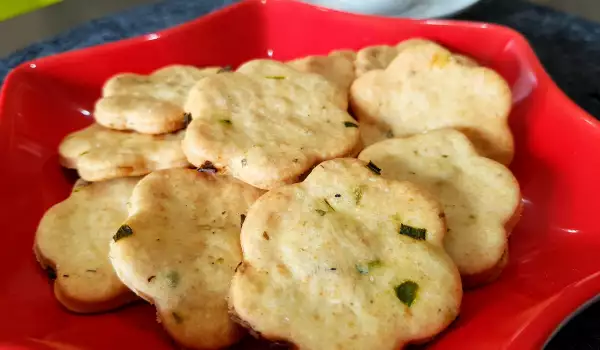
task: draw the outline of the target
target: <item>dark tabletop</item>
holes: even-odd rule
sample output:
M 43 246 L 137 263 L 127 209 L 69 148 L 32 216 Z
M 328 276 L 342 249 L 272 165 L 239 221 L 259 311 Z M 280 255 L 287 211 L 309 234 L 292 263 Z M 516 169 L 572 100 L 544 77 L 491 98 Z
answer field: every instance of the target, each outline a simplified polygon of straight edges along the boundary
M 473 8 L 461 14 L 456 18 L 496 23 L 510 26 L 526 36 L 547 70 L 560 87 L 575 101 L 596 118 L 600 120 L 600 25 L 577 17 L 519 0 L 484 0 Z M 60 52 L 104 43 L 159 30 L 190 20 L 218 8 L 234 2 L 236 0 L 165 0 L 156 4 L 143 6 L 118 14 L 86 23 L 51 39 L 34 44 L 0 60 L 0 84 L 10 69 L 25 61 Z M 566 350 L 573 349 L 600 350 L 600 303 L 597 302 L 567 324 L 547 346 L 548 350 Z

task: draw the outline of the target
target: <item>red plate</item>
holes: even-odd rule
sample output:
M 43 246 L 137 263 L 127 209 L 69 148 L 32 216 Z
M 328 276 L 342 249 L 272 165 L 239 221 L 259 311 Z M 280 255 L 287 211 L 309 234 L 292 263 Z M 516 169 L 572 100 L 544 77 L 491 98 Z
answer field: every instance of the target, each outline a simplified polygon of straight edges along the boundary
M 361 16 L 329 11 L 290 1 L 265 0 L 243 2 L 176 28 L 134 39 L 45 58 L 21 65 L 8 76 L 0 100 L 0 225 L 1 229 L 0 264 L 3 268 L 0 281 L 0 349 L 63 349 L 170 348 L 171 344 L 155 320 L 153 307 L 143 304 L 97 316 L 79 316 L 68 313 L 55 301 L 48 280 L 35 261 L 31 248 L 37 223 L 46 209 L 67 196 L 72 181 L 57 163 L 57 144 L 66 134 L 91 123 L 90 112 L 104 80 L 113 74 L 125 71 L 145 73 L 166 64 L 235 65 L 253 58 L 266 57 L 286 59 L 343 48 L 357 49 L 367 45 L 393 43 L 416 36 L 433 39 L 457 51 L 468 54 L 501 73 L 513 87 L 514 99 L 511 126 L 516 138 L 516 156 L 512 168 L 522 187 L 525 202 L 523 217 L 510 239 L 510 263 L 496 283 L 465 294 L 463 310 L 458 321 L 432 344 L 434 349 L 539 349 L 562 320 L 583 303 L 600 292 L 600 227 L 597 223 L 596 202 L 600 195 L 600 124 L 570 101 L 553 83 L 522 36 L 507 28 L 486 24 L 445 21 L 419 21 Z

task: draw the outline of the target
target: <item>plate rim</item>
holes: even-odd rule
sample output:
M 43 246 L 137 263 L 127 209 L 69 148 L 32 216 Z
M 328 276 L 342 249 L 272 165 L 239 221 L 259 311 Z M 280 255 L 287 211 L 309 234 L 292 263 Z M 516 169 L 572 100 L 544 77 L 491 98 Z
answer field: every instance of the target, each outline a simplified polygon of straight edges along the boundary
M 506 32 L 512 39 L 517 41 L 525 50 L 526 55 L 525 59 L 531 66 L 538 78 L 547 81 L 547 90 L 555 94 L 557 98 L 556 104 L 563 107 L 568 113 L 570 118 L 586 122 L 600 132 L 600 122 L 569 98 L 547 72 L 528 41 L 521 33 L 507 26 L 482 22 L 442 19 L 426 19 L 422 20 L 352 13 L 329 9 L 323 9 L 318 6 L 304 3 L 298 0 L 243 0 L 178 25 L 158 31 L 99 45 L 64 52 L 23 62 L 11 70 L 7 75 L 0 91 L 0 125 L 4 117 L 7 93 L 17 78 L 17 75 L 35 68 L 37 64 L 51 64 L 66 58 L 75 58 L 82 54 L 94 54 L 108 49 L 114 50 L 137 43 L 163 38 L 174 34 L 196 25 L 200 22 L 211 20 L 250 4 L 267 6 L 272 3 L 295 3 L 340 15 L 358 18 L 368 18 L 395 22 L 399 24 L 410 22 L 422 25 L 449 26 L 468 28 L 487 28 Z M 531 317 L 529 322 L 514 338 L 509 347 L 516 350 L 526 345 L 531 346 L 547 344 L 558 330 L 572 317 L 594 300 L 600 291 L 600 272 L 580 281 L 566 286 L 558 293 L 535 315 Z M 549 315 L 541 311 L 551 305 L 555 307 L 554 312 Z

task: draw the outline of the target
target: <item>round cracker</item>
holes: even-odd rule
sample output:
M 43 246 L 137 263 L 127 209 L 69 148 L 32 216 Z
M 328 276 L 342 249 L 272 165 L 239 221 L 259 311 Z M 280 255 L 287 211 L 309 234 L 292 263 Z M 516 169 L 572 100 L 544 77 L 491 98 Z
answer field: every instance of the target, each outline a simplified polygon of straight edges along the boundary
M 110 259 L 119 278 L 136 293 L 156 306 L 159 319 L 166 330 L 176 342 L 186 347 L 197 349 L 219 349 L 237 342 L 244 332 L 229 319 L 226 297 L 234 271 L 241 259 L 239 240 L 241 217 L 263 192 L 228 176 L 201 173 L 191 169 L 171 169 L 152 173 L 144 178 L 134 190 L 130 201 L 129 216 L 120 230 L 123 234 L 115 236 L 110 249 Z
M 245 260 L 234 276 L 230 293 L 230 302 L 233 311 L 243 324 L 268 339 L 288 342 L 300 349 L 397 349 L 408 343 L 429 338 L 442 331 L 458 315 L 462 294 L 459 272 L 441 246 L 446 229 L 440 206 L 433 198 L 412 183 L 387 180 L 376 174 L 377 167 L 354 159 L 336 159 L 319 164 L 302 183 L 284 186 L 266 193 L 251 208 L 242 229 L 241 242 Z
M 93 123 L 84 129 L 71 133 L 60 142 L 59 149 L 60 162 L 63 166 L 77 170 L 80 176 L 87 181 L 98 181 L 127 176 L 137 176 L 144 175 L 156 170 L 189 166 L 181 147 L 184 132 L 182 131 L 173 134 L 157 135 L 149 135 L 112 130 Z
M 172 65 L 161 68 L 149 75 L 144 75 L 129 73 L 118 74 L 108 79 L 103 88 L 103 97 L 98 100 L 95 106 L 94 117 L 96 122 L 108 128 L 119 130 L 129 130 L 147 134 L 159 134 L 173 132 L 186 127 L 183 106 L 190 88 L 199 80 L 207 76 L 218 73 L 219 69 L 214 67 L 201 69 L 192 66 L 180 65 Z
M 287 64 L 302 72 L 313 73 L 320 74 L 343 91 L 348 92 L 351 85 L 355 78 L 354 58 L 357 54 L 350 50 L 338 50 L 332 52 L 326 56 L 309 56 L 297 59 L 287 62 Z
M 37 259 L 43 268 L 55 271 L 54 293 L 58 301 L 69 310 L 81 313 L 91 313 L 105 311 L 119 307 L 137 299 L 119 280 L 113 270 L 108 257 L 110 239 L 127 217 L 127 202 L 139 178 L 125 178 L 96 183 L 88 183 L 78 182 L 68 198 L 50 208 L 44 215 L 36 231 L 34 249 Z
M 193 119 L 187 129 L 183 144 L 184 152 L 191 163 L 200 167 L 207 163 L 252 185 L 264 189 L 271 189 L 284 184 L 296 182 L 302 174 L 321 161 L 344 156 L 353 152 L 360 141 L 357 122 L 347 113 L 336 88 L 320 75 L 300 72 L 282 63 L 265 60 L 259 60 L 245 64 L 236 72 L 220 74 L 206 78 L 197 83 L 190 93 L 186 107 Z
M 510 164 L 514 153 L 513 137 L 508 126 L 508 117 L 511 107 L 511 91 L 505 80 L 496 72 L 488 68 L 464 64 L 464 59 L 455 57 L 451 52 L 433 42 L 409 46 L 403 49 L 386 69 L 372 71 L 355 80 L 351 88 L 350 96 L 352 109 L 361 123 L 373 124 L 384 130 L 391 130 L 395 137 L 402 137 L 442 128 L 456 128 L 467 134 L 481 154 L 505 164 Z
M 495 161 L 479 156 L 466 136 L 458 131 L 450 129 L 434 131 L 406 138 L 392 139 L 375 144 L 367 148 L 359 155 L 359 159 L 376 163 L 382 170 L 382 176 L 389 179 L 412 182 L 426 189 L 436 197 L 444 207 L 448 229 L 444 242 L 446 250 L 457 265 L 465 284 L 471 287 L 488 282 L 499 275 L 506 263 L 507 237 L 515 224 L 513 217 L 519 213 L 521 195 L 518 182 L 509 169 Z

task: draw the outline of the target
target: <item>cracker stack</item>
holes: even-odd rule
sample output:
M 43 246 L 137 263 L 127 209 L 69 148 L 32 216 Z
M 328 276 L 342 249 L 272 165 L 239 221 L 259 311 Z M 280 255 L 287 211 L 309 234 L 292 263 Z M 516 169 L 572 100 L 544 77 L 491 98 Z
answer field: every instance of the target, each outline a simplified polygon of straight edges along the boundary
M 165 330 L 180 346 L 196 349 L 220 349 L 238 342 L 248 330 L 268 340 L 283 341 L 303 350 L 355 349 L 393 349 L 436 336 L 458 316 L 464 288 L 474 288 L 497 279 L 508 261 L 508 236 L 520 216 L 520 186 L 508 168 L 515 149 L 507 121 L 511 106 L 511 91 L 501 76 L 473 60 L 420 37 L 391 46 L 377 45 L 357 51 L 339 50 L 323 56 L 310 56 L 286 62 L 260 59 L 246 62 L 235 70 L 175 65 L 164 67 L 147 76 L 127 73 L 109 78 L 95 107 L 95 124 L 67 136 L 58 148 L 62 165 L 77 170 L 81 178 L 68 199 L 52 207 L 44 216 L 36 233 L 35 253 L 42 267 L 56 271 L 54 288 L 57 299 L 71 311 L 85 313 L 107 311 L 141 298 L 154 305 Z

